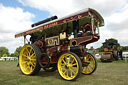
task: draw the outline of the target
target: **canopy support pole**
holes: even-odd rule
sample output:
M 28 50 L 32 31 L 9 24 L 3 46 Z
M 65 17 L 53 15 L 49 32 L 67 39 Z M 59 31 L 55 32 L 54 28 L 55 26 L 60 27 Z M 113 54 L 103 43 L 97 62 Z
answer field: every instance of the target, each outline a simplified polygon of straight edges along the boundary
M 26 34 L 24 37 L 24 46 L 26 43 Z
M 100 36 L 99 26 L 99 22 L 97 22 L 98 34 Z
M 92 34 L 94 34 L 94 19 L 92 14 L 91 16 L 91 20 L 92 30 Z

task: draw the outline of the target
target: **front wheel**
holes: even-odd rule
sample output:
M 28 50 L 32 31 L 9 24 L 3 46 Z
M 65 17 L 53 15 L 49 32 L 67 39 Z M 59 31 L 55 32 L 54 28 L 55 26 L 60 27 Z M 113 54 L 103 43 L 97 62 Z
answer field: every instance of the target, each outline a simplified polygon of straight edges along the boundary
M 71 52 L 67 52 L 67 53 L 62 54 L 59 59 L 58 62 L 57 67 L 58 65 L 58 71 L 61 77 L 66 80 L 73 80 L 77 79 L 80 75 L 81 73 L 82 65 L 79 57 L 75 54 Z
M 82 65 L 82 74 L 88 75 L 93 73 L 93 71 L 94 73 L 97 67 L 97 62 L 95 58 L 92 54 L 86 52 L 82 58 L 81 57 Z
M 39 48 L 38 47 L 38 46 L 32 44 L 30 45 L 24 45 L 22 49 L 21 50 L 19 57 L 19 65 L 21 70 L 23 74 L 28 75 L 32 75 L 37 74 L 40 70 L 41 68 L 38 62 L 39 61 L 38 58 L 40 56 L 41 52 Z

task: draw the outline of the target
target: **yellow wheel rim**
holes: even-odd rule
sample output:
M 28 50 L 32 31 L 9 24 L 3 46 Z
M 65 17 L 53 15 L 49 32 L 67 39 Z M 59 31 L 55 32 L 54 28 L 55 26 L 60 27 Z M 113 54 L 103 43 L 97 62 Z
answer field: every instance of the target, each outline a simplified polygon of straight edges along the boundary
M 24 74 L 28 74 L 28 75 L 32 73 L 34 71 L 36 64 L 36 56 L 33 48 L 31 48 L 33 47 L 29 45 L 25 45 L 22 49 L 20 53 L 19 59 L 19 63 L 21 70 Z
M 82 59 L 82 63 L 85 63 L 83 64 L 84 66 L 82 66 L 82 72 L 83 74 L 91 74 L 96 69 L 96 62 L 94 58 L 91 54 L 87 53 L 85 54 L 85 57 L 83 57 L 83 59 Z M 84 64 L 85 64 L 85 65 Z
M 73 54 L 66 53 L 64 54 L 59 58 L 58 63 L 58 69 L 59 73 L 61 76 L 63 78 L 67 80 L 72 80 L 78 75 L 79 67 L 77 59 L 76 60 L 75 56 L 71 55 Z

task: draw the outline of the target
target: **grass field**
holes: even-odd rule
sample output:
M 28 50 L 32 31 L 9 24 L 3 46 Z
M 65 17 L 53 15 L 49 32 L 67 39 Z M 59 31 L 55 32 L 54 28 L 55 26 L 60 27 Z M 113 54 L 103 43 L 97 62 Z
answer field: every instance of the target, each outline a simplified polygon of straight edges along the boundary
M 22 74 L 19 68 L 20 67 L 16 67 L 17 63 L 17 61 L 0 61 L 0 85 L 128 85 L 128 62 L 123 61 L 119 60 L 120 61 L 114 61 L 111 63 L 101 63 L 98 59 L 98 66 L 96 71 L 91 75 L 82 75 L 75 81 L 66 81 L 62 79 L 59 75 L 57 71 L 55 72 L 44 72 L 42 68 L 41 70 L 37 75 L 33 76 L 27 76 Z

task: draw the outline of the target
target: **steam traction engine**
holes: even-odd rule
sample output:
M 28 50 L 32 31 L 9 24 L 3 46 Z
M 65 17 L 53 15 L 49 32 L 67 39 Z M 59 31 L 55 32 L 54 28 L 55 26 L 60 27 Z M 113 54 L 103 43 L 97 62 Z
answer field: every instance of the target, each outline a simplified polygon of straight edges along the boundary
M 99 34 L 99 27 L 103 26 L 104 25 L 104 21 L 102 17 L 98 12 L 93 9 L 88 8 L 83 10 L 82 10 L 68 16 L 62 17 L 64 18 L 57 19 L 57 16 L 54 16 L 45 20 L 32 24 L 32 29 L 29 30 L 15 35 L 15 38 L 22 36 L 24 36 L 24 42 L 25 44 L 22 49 L 19 56 L 19 62 L 20 68 L 23 73 L 24 74 L 28 75 L 32 75 L 37 74 L 40 70 L 42 68 L 46 71 L 54 71 L 58 69 L 58 72 L 63 79 L 68 80 L 74 80 L 78 78 L 81 73 L 86 75 L 91 74 L 95 71 L 97 67 L 97 63 L 95 57 L 91 54 L 86 52 L 86 45 L 90 43 L 92 43 L 98 41 L 100 37 Z M 30 42 L 26 43 L 26 37 L 27 35 L 31 35 Z
M 106 38 L 106 42 L 103 43 L 104 49 L 104 51 L 101 55 L 100 61 L 101 60 L 103 62 L 112 62 L 114 60 L 118 60 L 118 54 L 116 48 L 116 43 L 112 42 L 108 42 Z

